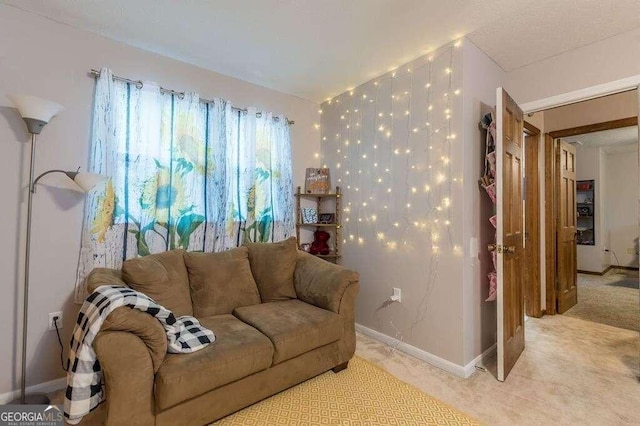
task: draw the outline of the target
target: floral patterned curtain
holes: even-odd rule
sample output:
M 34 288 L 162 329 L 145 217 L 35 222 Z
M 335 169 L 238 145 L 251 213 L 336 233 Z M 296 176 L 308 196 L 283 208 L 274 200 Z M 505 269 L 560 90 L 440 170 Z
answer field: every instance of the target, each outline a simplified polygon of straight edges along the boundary
M 234 127 L 231 132 L 231 139 L 238 141 L 229 145 L 228 157 L 236 160 L 228 162 L 226 175 L 238 177 L 229 181 L 226 198 L 228 204 L 226 241 L 225 246 L 236 246 L 247 240 L 257 242 L 280 241 L 290 236 L 295 222 L 292 214 L 293 198 L 291 168 L 291 152 L 288 123 L 284 117 L 275 119 L 268 113 L 257 116 L 255 109 L 249 108 L 246 114 L 235 112 Z M 251 143 L 242 143 L 250 135 Z
M 255 110 L 239 111 L 223 100 L 217 99 L 212 102 L 201 102 L 197 94 L 188 93 L 183 96 L 162 94 L 159 86 L 146 82 L 141 89 L 134 84 L 115 81 L 110 70 L 104 68 L 97 80 L 89 170 L 107 176 L 106 184 L 87 196 L 76 289 L 76 301 L 81 302 L 85 298 L 84 279 L 94 267 L 120 268 L 125 259 L 178 248 L 211 252 L 236 247 L 246 241 L 279 241 L 291 235 L 294 228 L 292 171 L 289 127 L 286 118 L 264 113 L 258 116 Z

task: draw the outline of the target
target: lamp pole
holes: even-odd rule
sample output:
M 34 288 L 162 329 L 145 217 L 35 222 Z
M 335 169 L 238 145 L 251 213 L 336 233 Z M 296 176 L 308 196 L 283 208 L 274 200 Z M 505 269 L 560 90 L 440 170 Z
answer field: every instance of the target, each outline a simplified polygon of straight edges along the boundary
M 27 342 L 28 318 L 29 288 L 29 269 L 31 227 L 32 211 L 32 202 L 33 190 L 32 185 L 34 174 L 35 152 L 36 136 L 33 132 L 31 135 L 31 148 L 29 181 L 27 200 L 27 207 L 26 240 L 25 249 L 24 272 L 24 283 L 23 322 L 22 345 L 21 388 L 21 404 L 26 404 L 26 364 Z
M 26 234 L 25 250 L 24 269 L 23 318 L 22 349 L 21 355 L 22 359 L 21 372 L 20 404 L 49 404 L 49 398 L 43 394 L 36 394 L 26 395 L 26 368 L 28 317 L 29 289 L 30 257 L 31 224 L 32 220 L 32 201 L 34 190 L 34 172 L 36 145 L 36 134 L 31 132 L 31 151 L 30 160 L 29 183 L 27 194 L 27 211 Z M 11 403 L 18 402 L 14 400 Z

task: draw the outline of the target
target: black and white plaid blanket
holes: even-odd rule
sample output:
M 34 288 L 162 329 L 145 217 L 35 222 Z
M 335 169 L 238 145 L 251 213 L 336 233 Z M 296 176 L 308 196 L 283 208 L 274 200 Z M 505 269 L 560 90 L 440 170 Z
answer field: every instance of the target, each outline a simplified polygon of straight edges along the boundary
M 200 350 L 216 340 L 213 332 L 201 326 L 197 319 L 189 316 L 181 316 L 176 319 L 172 312 L 155 302 L 151 298 L 128 287 L 105 285 L 97 288 L 84 302 L 80 310 L 70 343 L 70 350 L 68 362 L 67 385 L 64 406 L 64 413 L 69 423 L 75 424 L 104 400 L 104 396 L 100 366 L 92 346 L 93 341 L 107 316 L 118 307 L 125 306 L 146 312 L 158 319 L 165 328 L 168 341 L 168 353 L 190 353 Z

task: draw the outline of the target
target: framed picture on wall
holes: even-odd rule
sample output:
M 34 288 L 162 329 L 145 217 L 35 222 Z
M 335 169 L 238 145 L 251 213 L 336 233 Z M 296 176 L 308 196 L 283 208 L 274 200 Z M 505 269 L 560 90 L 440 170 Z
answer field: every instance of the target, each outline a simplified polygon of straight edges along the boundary
M 328 168 L 307 168 L 306 171 L 305 188 L 305 192 L 309 194 L 328 194 L 330 191 L 330 172 Z

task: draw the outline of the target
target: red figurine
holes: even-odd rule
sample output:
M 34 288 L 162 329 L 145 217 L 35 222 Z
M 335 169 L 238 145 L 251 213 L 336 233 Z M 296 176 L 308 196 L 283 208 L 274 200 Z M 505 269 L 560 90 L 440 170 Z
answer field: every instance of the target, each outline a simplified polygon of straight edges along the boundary
M 309 252 L 314 255 L 320 254 L 321 255 L 326 255 L 330 254 L 330 250 L 329 246 L 327 242 L 330 238 L 330 234 L 328 232 L 320 230 L 316 230 L 314 234 L 315 239 L 312 243 Z

